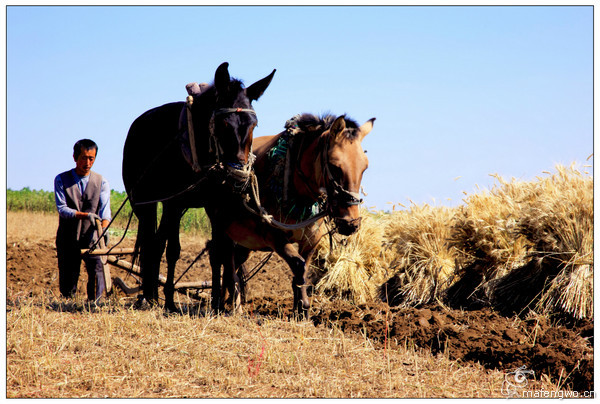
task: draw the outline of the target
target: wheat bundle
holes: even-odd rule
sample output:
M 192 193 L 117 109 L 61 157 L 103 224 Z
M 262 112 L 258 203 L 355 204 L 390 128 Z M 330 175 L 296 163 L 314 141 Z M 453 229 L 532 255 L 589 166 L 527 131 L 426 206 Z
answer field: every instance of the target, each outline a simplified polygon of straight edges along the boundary
M 372 214 L 363 210 L 361 226 L 357 232 L 342 241 L 330 240 L 326 238 L 322 239 L 318 247 L 315 260 L 321 262 L 326 274 L 316 283 L 316 289 L 321 292 L 347 298 L 356 303 L 362 303 L 373 300 L 376 296 L 378 287 L 384 280 L 386 269 L 384 253 L 382 247 L 386 216 Z
M 577 318 L 593 318 L 593 180 L 589 177 L 585 177 L 572 167 L 557 166 L 557 173 L 539 182 L 541 191 L 535 201 L 524 209 L 517 227 L 520 234 L 526 237 L 534 247 L 530 255 L 540 262 L 540 275 L 544 281 L 543 286 L 538 292 L 535 310 L 544 314 L 556 312 L 564 312 Z M 498 299 L 510 299 L 519 290 L 500 282 L 495 293 Z M 511 277 L 516 278 L 523 272 L 522 276 L 532 276 L 524 270 Z
M 494 267 L 494 273 L 502 268 L 501 273 L 520 265 L 524 262 L 529 247 L 526 239 L 515 233 L 516 224 L 524 205 L 535 198 L 537 191 L 537 184 L 516 181 L 506 182 L 500 176 L 494 175 L 502 186 L 496 186 L 490 191 L 472 195 L 466 199 L 465 203 L 458 211 L 454 219 L 452 227 L 450 245 L 460 253 L 463 266 L 467 265 L 475 261 L 485 261 Z M 488 274 L 490 278 L 496 275 Z
M 515 312 L 530 308 L 544 314 L 562 312 L 578 318 L 593 318 L 593 180 L 574 169 L 557 166 L 557 174 L 527 182 L 514 180 L 506 181 L 495 175 L 498 184 L 489 191 L 468 196 L 462 206 L 455 208 L 412 205 L 408 210 L 376 215 L 364 211 L 361 229 L 343 243 L 334 242 L 331 250 L 328 240 L 322 240 L 316 258 L 326 275 L 317 283 L 317 290 L 350 298 L 359 304 L 377 297 L 393 305 L 416 306 L 443 298 L 449 303 L 487 305 Z
M 426 204 L 421 206 L 413 205 L 409 211 L 392 212 L 385 234 L 385 243 L 390 269 L 396 273 L 381 289 L 380 294 L 381 299 L 393 305 L 403 305 L 407 306 L 420 305 L 434 300 L 439 297 L 440 293 L 450 285 L 454 271 L 456 255 L 449 247 L 447 241 L 450 235 L 450 226 L 455 210 L 450 208 L 440 207 L 435 208 Z
M 475 301 L 489 304 L 494 284 L 498 278 L 505 276 L 513 270 L 527 263 L 528 259 L 527 255 L 530 245 L 526 238 L 516 233 L 516 225 L 524 206 L 534 200 L 539 191 L 536 183 L 521 182 L 514 179 L 508 183 L 498 175 L 494 175 L 498 182 L 491 190 L 468 196 L 465 200 L 465 204 L 459 208 L 453 219 L 449 243 L 457 255 L 457 275 L 460 279 L 447 292 L 447 298 L 450 302 L 458 305 L 471 304 Z

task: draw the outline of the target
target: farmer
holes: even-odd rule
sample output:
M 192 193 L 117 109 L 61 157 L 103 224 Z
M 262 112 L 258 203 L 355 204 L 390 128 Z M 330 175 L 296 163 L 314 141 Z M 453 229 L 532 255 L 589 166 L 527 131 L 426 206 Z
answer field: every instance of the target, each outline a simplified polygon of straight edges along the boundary
M 76 293 L 82 258 L 85 264 L 88 275 L 87 292 L 88 300 L 98 302 L 105 290 L 105 284 L 102 259 L 98 256 L 81 255 L 80 250 L 90 248 L 97 239 L 96 226 L 96 220 L 101 220 L 103 231 L 108 225 L 111 217 L 110 204 L 110 190 L 108 182 L 100 175 L 91 171 L 97 155 L 98 147 L 96 143 L 89 139 L 83 139 L 74 144 L 73 151 L 73 156 L 76 166 L 72 169 L 56 176 L 54 183 L 56 205 L 59 215 L 59 224 L 56 239 L 56 243 L 59 273 L 59 285 L 61 294 L 68 299 Z M 105 241 L 108 245 L 108 231 Z

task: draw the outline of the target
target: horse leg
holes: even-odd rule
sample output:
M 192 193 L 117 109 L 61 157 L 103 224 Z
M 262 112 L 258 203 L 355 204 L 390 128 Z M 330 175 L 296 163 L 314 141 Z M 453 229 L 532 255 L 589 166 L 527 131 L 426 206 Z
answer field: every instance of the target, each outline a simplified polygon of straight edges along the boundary
M 164 243 L 166 242 L 167 278 L 164 288 L 165 300 L 165 307 L 168 311 L 175 312 L 179 312 L 174 303 L 174 292 L 175 272 L 176 264 L 180 256 L 181 248 L 179 234 L 179 226 L 184 209 L 178 206 L 163 204 L 163 214 L 158 232 L 160 236 L 161 246 L 161 256 L 164 249 Z
M 306 272 L 306 262 L 292 243 L 287 242 L 283 242 L 277 246 L 276 251 L 286 262 L 290 267 L 293 273 L 293 279 L 292 284 L 294 300 L 294 310 L 301 316 L 305 317 L 310 306 L 310 304 L 307 293 L 307 283 L 305 278 Z
M 240 313 L 241 309 L 241 303 L 240 284 L 235 265 L 235 256 L 234 252 L 235 244 L 229 237 L 224 236 L 221 242 L 223 247 L 222 251 L 223 263 L 223 290 L 228 292 L 228 297 L 226 302 L 230 304 L 232 308 L 232 311 Z
M 217 313 L 223 310 L 221 291 L 221 274 L 222 258 L 220 250 L 219 240 L 215 238 L 215 233 L 213 230 L 212 238 L 209 242 L 209 256 L 212 274 L 211 304 L 212 310 Z
M 239 288 L 239 280 L 235 270 L 234 255 L 234 242 L 225 234 L 217 230 L 219 227 L 215 226 L 213 231 L 209 249 L 212 272 L 212 306 L 214 311 L 224 311 L 226 304 L 231 304 L 233 310 L 238 311 L 241 306 Z M 221 265 L 223 267 L 222 284 L 221 281 Z
M 250 250 L 239 245 L 234 246 L 234 268 L 236 268 L 236 273 L 239 280 L 239 290 L 241 297 L 241 302 L 242 304 L 246 303 L 246 289 L 247 285 L 246 280 L 248 275 L 245 263 L 249 256 Z
M 211 304 L 212 309 L 216 312 L 221 312 L 225 310 L 225 292 L 228 292 L 235 310 L 239 304 L 236 291 L 236 284 L 239 283 L 237 276 L 234 270 L 233 253 L 233 242 L 227 237 L 223 235 L 217 234 L 213 230 L 212 239 L 209 245 L 210 262 L 212 271 L 212 281 Z M 223 279 L 221 283 L 221 266 L 223 266 Z
M 212 273 L 211 307 L 216 312 L 224 311 L 225 307 L 225 292 L 228 291 L 235 309 L 237 309 L 239 298 L 236 298 L 236 287 L 239 282 L 234 269 L 234 242 L 225 234 L 226 225 L 225 221 L 227 220 L 219 209 L 211 206 L 204 207 L 211 221 L 212 237 L 209 246 L 210 261 Z M 221 283 L 221 266 L 223 266 L 223 280 Z
M 160 258 L 162 251 L 158 254 L 159 244 L 156 227 L 157 220 L 156 213 L 156 204 L 149 205 L 136 209 L 136 215 L 139 221 L 138 230 L 138 238 L 140 258 L 140 264 L 142 280 L 142 289 L 143 297 L 149 304 L 156 304 L 158 301 L 158 279 L 160 264 Z
M 306 283 L 308 284 L 307 290 L 309 295 L 313 295 L 314 287 L 320 278 L 319 276 L 310 270 L 314 255 L 316 251 L 316 247 L 317 243 L 300 243 L 300 255 L 304 258 L 306 271 L 305 276 Z

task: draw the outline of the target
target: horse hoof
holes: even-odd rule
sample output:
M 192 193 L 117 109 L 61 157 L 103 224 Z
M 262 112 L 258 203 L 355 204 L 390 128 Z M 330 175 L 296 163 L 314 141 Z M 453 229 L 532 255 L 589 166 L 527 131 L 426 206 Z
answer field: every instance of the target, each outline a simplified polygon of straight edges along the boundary
M 216 315 L 223 313 L 225 311 L 225 307 L 223 305 L 217 304 L 212 304 L 211 306 L 211 310 L 215 316 Z
M 170 314 L 176 314 L 180 315 L 183 314 L 183 311 L 174 304 L 168 304 L 165 306 L 165 310 Z
M 302 310 L 300 311 L 296 311 L 294 315 L 294 319 L 298 321 L 302 321 L 307 320 L 309 319 L 307 311 Z
M 298 305 L 294 307 L 294 317 L 299 320 L 305 320 L 309 318 L 308 315 L 308 308 L 310 308 L 310 305 L 307 309 L 303 304 L 298 304 Z
M 137 298 L 136 302 L 134 303 L 132 307 L 137 310 L 148 310 L 155 306 L 157 304 L 151 300 L 146 299 L 144 296 L 140 295 Z

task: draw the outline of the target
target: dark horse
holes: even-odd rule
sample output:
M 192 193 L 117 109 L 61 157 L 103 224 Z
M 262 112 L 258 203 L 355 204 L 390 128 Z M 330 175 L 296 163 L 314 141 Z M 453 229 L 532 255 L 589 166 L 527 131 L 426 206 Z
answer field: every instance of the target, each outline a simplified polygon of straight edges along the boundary
M 169 103 L 145 112 L 132 123 L 124 146 L 122 171 L 124 184 L 135 214 L 139 221 L 136 245 L 141 268 L 143 297 L 150 303 L 156 303 L 158 299 L 158 282 L 160 261 L 166 246 L 168 270 L 165 292 L 165 307 L 174 311 L 173 290 L 175 265 L 180 256 L 179 227 L 181 218 L 186 209 L 205 206 L 219 202 L 220 198 L 235 198 L 241 182 L 247 181 L 251 166 L 250 155 L 254 129 L 258 121 L 250 102 L 259 99 L 272 80 L 275 71 L 245 89 L 241 81 L 230 78 L 227 62 L 217 68 L 213 85 L 199 95 L 194 96 L 191 111 L 192 125 L 188 126 L 186 103 L 182 102 Z M 157 229 L 157 203 L 162 201 L 163 211 L 160 225 Z M 192 159 L 195 150 L 189 145 L 195 145 L 196 159 Z
M 236 309 L 241 299 L 240 293 L 244 286 L 236 284 L 236 269 L 242 266 L 247 259 L 251 250 L 269 250 L 277 252 L 291 268 L 293 273 L 293 284 L 294 308 L 303 315 L 310 306 L 307 295 L 307 272 L 318 242 L 327 233 L 324 216 L 332 218 L 337 231 L 346 236 L 357 231 L 360 225 L 359 194 L 363 173 L 368 165 L 368 160 L 360 142 L 372 129 L 375 117 L 360 126 L 344 116 L 336 117 L 328 115 L 321 118 L 308 114 L 297 116 L 286 123 L 286 131 L 274 136 L 256 138 L 253 144 L 256 160 L 254 165 L 260 198 L 260 204 L 248 203 L 246 210 L 220 204 L 221 212 L 212 213 L 223 220 L 218 224 L 223 226 L 228 237 L 220 240 L 213 239 L 213 247 L 210 252 L 213 275 L 213 288 L 219 284 L 220 270 L 223 265 L 223 284 L 234 298 Z M 248 213 L 249 209 L 257 214 Z

